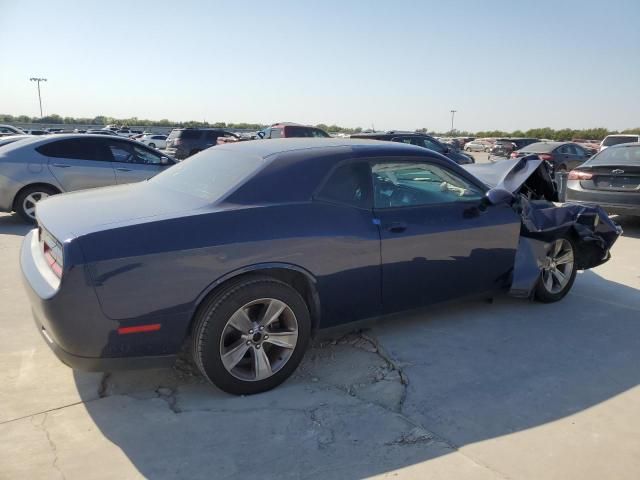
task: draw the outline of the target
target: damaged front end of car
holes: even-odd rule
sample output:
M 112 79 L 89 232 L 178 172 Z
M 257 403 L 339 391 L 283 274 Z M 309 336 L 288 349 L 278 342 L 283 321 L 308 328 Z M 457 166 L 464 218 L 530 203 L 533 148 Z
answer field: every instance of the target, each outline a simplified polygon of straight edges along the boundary
M 558 193 L 556 184 L 551 175 L 551 169 L 547 162 L 534 155 L 512 160 L 505 160 L 490 164 L 466 165 L 466 169 L 482 180 L 490 187 L 510 191 L 514 196 L 512 206 L 521 216 L 522 222 L 519 243 L 513 268 L 510 295 L 530 298 L 546 264 L 551 246 L 558 238 L 569 238 L 574 246 L 574 267 L 580 270 L 596 267 L 610 259 L 610 249 L 622 232 L 621 227 L 615 224 L 603 209 L 596 205 L 558 203 Z

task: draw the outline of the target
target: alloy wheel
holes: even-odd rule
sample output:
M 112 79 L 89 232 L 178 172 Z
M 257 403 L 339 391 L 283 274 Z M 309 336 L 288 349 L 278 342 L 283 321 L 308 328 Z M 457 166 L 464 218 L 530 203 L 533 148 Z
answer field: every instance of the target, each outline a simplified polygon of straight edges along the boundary
M 294 351 L 298 341 L 298 325 L 296 317 L 293 311 L 285 302 L 272 298 L 264 298 L 252 301 L 239 308 L 229 319 L 224 327 L 220 341 L 220 353 L 222 362 L 226 370 L 236 378 L 245 381 L 254 381 L 265 380 L 279 371 L 287 363 Z
M 35 215 L 36 203 L 40 201 L 45 198 L 49 197 L 49 194 L 45 192 L 32 192 L 24 198 L 22 207 L 24 211 L 30 218 L 35 220 Z
M 544 262 L 542 273 L 542 279 L 545 289 L 552 294 L 556 294 L 562 291 L 567 285 L 570 282 L 574 266 L 574 257 L 572 245 L 567 239 L 562 238 L 554 241 L 551 245 Z

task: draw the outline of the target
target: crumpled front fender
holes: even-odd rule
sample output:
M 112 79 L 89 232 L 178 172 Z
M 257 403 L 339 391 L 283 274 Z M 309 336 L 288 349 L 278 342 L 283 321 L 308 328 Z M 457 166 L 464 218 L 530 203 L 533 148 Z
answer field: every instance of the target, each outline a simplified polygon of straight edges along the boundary
M 623 229 L 612 221 L 603 209 L 596 205 L 582 205 L 568 203 L 559 205 L 546 201 L 531 201 L 522 197 L 519 204 L 522 220 L 521 235 L 514 265 L 510 294 L 519 297 L 530 297 L 536 285 L 551 243 L 562 236 L 570 236 L 574 246 L 575 265 L 577 269 L 586 269 L 595 267 L 607 261 L 610 257 L 610 249 L 621 234 Z

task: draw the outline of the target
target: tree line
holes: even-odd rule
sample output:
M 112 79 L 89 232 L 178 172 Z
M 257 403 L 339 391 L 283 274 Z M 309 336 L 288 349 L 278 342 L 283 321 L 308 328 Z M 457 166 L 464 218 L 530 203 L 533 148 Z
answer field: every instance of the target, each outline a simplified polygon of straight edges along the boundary
M 157 120 L 141 119 L 136 117 L 126 118 L 116 118 L 104 116 L 97 116 L 92 118 L 76 117 L 65 117 L 55 114 L 39 117 L 30 117 L 25 115 L 15 116 L 7 114 L 0 114 L 0 123 L 45 124 L 66 124 L 107 125 L 111 124 L 131 126 L 166 127 L 177 127 L 224 128 L 258 130 L 268 126 L 256 123 L 236 123 L 196 121 L 176 122 L 165 119 Z M 416 132 L 427 133 L 438 136 L 477 137 L 529 137 L 562 141 L 574 139 L 583 139 L 602 140 L 605 136 L 618 133 L 633 134 L 640 134 L 640 128 L 634 128 L 621 131 L 610 130 L 605 128 L 575 129 L 566 128 L 557 130 L 548 127 L 525 130 L 504 131 L 498 130 L 471 132 L 464 131 L 446 132 L 436 132 L 423 128 L 415 129 Z M 334 125 L 319 124 L 315 126 L 331 133 L 360 133 L 364 130 L 360 127 L 350 128 Z

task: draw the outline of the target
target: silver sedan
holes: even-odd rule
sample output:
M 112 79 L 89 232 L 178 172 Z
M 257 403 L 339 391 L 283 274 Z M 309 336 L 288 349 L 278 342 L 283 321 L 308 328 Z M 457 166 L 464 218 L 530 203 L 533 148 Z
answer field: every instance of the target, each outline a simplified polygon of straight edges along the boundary
M 55 194 L 84 189 L 136 182 L 150 178 L 169 166 L 175 164 L 174 160 L 140 143 L 122 138 L 96 135 L 76 134 L 63 134 L 52 136 L 37 136 L 21 138 L 0 147 L 0 211 L 10 212 L 15 211 L 26 221 L 35 223 L 35 208 L 38 201 Z
M 488 152 L 490 148 L 490 145 L 486 143 L 482 142 L 475 141 L 471 141 L 466 144 L 465 143 L 464 150 L 469 152 L 474 151 L 481 151 Z

